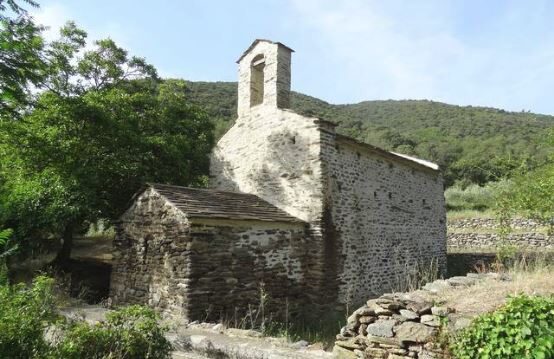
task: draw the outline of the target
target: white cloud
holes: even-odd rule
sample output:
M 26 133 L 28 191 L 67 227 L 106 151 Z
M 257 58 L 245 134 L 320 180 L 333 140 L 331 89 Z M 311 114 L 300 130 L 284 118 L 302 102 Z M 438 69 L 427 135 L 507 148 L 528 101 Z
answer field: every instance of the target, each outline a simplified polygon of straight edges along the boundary
M 507 4 L 502 8 L 496 9 L 492 16 L 481 18 L 479 23 L 467 23 L 461 8 L 448 1 L 427 1 L 319 0 L 290 0 L 298 23 L 302 23 L 314 36 L 313 41 L 317 41 L 340 66 L 336 68 L 334 82 L 346 82 L 352 92 L 348 95 L 354 100 L 424 98 L 460 104 L 485 105 L 517 110 L 524 108 L 545 111 L 537 105 L 544 101 L 544 91 L 554 76 L 554 47 L 546 40 L 554 38 L 541 32 L 540 24 L 545 18 L 546 11 L 539 15 L 532 8 L 516 3 Z M 526 43 L 526 33 L 539 33 L 543 40 L 524 49 L 516 48 Z M 472 27 L 479 26 L 482 33 Z M 537 30 L 528 28 L 537 25 Z M 470 8 L 471 12 L 481 10 Z M 553 113 L 554 108 L 546 110 Z
M 325 42 L 331 52 L 340 58 L 342 65 L 342 71 L 346 71 L 348 78 L 360 83 L 369 84 L 361 96 L 373 98 L 385 93 L 390 97 L 434 97 L 441 78 L 448 75 L 448 64 L 456 61 L 464 52 L 464 46 L 449 33 L 446 19 L 429 21 L 423 26 L 413 19 L 418 17 L 418 13 L 410 13 L 409 19 L 398 16 L 391 16 L 390 9 L 380 6 L 386 2 L 361 1 L 355 0 L 339 1 L 292 0 L 293 5 L 301 17 L 320 34 L 319 41 Z
M 95 40 L 106 38 L 112 38 L 119 46 L 129 50 L 128 43 L 128 37 L 122 26 L 115 22 L 109 22 L 90 24 L 85 23 L 86 19 L 77 18 L 68 7 L 58 3 L 50 3 L 30 12 L 37 23 L 47 27 L 44 36 L 47 41 L 56 40 L 59 36 L 59 30 L 67 21 L 75 21 L 78 27 L 86 31 L 88 35 L 88 40 L 85 49 L 91 49 Z
M 46 40 L 51 41 L 57 38 L 59 34 L 59 30 L 70 18 L 68 10 L 62 5 L 58 3 L 54 3 L 46 6 L 42 6 L 35 10 L 31 11 L 31 14 L 37 23 L 47 27 L 47 29 L 44 33 Z

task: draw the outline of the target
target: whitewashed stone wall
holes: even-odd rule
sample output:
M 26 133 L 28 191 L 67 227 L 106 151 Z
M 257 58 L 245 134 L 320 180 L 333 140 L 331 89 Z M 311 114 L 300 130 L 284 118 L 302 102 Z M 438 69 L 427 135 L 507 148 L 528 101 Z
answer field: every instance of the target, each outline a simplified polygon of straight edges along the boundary
M 212 186 L 219 189 L 255 194 L 288 213 L 305 221 L 312 222 L 321 218 L 323 210 L 323 195 L 322 164 L 320 159 L 321 137 L 317 119 L 303 117 L 291 111 L 282 110 L 269 106 L 262 105 L 252 108 L 248 114 L 238 118 L 235 124 L 220 140 L 212 153 L 211 162 Z
M 251 95 L 250 90 L 253 79 L 251 68 L 253 60 L 263 56 L 265 63 L 263 74 L 263 106 L 268 106 L 274 108 L 288 108 L 290 103 L 291 63 L 291 50 L 279 44 L 265 41 L 260 41 L 239 60 L 238 106 L 238 117 L 247 116 L 250 111 L 251 105 Z
M 446 269 L 446 225 L 442 179 L 439 172 L 394 156 L 381 156 L 363 146 L 354 145 L 337 137 L 333 125 L 325 121 L 299 115 L 286 109 L 290 87 L 290 50 L 278 44 L 261 41 L 245 53 L 239 62 L 239 92 L 238 117 L 233 127 L 220 140 L 213 152 L 211 160 L 212 186 L 219 189 L 255 194 L 283 210 L 309 223 L 311 242 L 315 244 L 310 253 L 310 265 L 306 281 L 311 283 L 315 299 L 329 303 L 357 303 L 372 295 L 378 295 L 393 288 L 399 277 L 418 266 L 430 266 L 433 260 L 441 272 Z M 262 55 L 266 58 L 264 100 L 261 105 L 250 106 L 250 67 L 253 59 Z

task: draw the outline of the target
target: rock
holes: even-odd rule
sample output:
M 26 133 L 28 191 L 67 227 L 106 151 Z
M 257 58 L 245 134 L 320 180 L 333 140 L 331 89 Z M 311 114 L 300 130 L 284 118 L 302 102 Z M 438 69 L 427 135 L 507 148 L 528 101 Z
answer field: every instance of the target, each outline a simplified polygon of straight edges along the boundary
M 398 340 L 395 338 L 388 338 L 370 335 L 368 333 L 367 338 L 367 340 L 374 343 L 388 345 L 396 347 L 402 347 L 402 343 Z
M 392 315 L 392 311 L 388 309 L 382 307 L 378 304 L 371 300 L 367 302 L 368 306 L 368 307 L 373 310 L 375 315 L 379 316 L 380 315 L 385 315 L 389 316 Z
M 391 348 L 387 350 L 390 353 L 398 355 L 408 355 L 408 350 L 401 348 Z
M 353 314 L 356 314 L 360 316 L 371 316 L 375 315 L 375 311 L 371 308 L 365 305 L 356 310 Z
M 428 325 L 426 326 L 438 327 L 440 326 L 440 322 L 438 317 L 433 315 L 422 315 L 420 319 L 420 322 L 423 324 Z
M 408 359 L 411 357 L 407 356 L 394 354 L 388 354 L 390 355 L 386 358 L 389 359 Z
M 436 281 L 428 283 L 424 286 L 423 285 L 423 289 L 427 291 L 435 294 L 443 291 L 451 287 L 451 283 L 449 281 L 443 280 L 436 280 Z
M 442 357 L 440 355 L 440 354 L 425 350 L 424 350 L 419 354 L 418 358 L 421 359 L 434 359 Z
M 445 316 L 454 311 L 450 308 L 441 306 L 435 306 L 431 308 L 431 313 L 434 315 L 441 316 Z
M 347 318 L 347 323 L 350 324 L 356 324 L 360 315 L 355 312 Z
M 419 315 L 426 314 L 431 312 L 432 304 L 433 303 L 427 302 L 411 302 L 407 304 L 406 309 L 410 310 L 417 313 Z
M 435 329 L 423 324 L 412 322 L 405 322 L 398 326 L 395 330 L 396 335 L 396 339 L 402 342 L 423 343 L 427 342 L 433 338 L 436 333 Z
M 386 350 L 378 348 L 366 348 L 365 350 L 365 354 L 369 356 L 367 356 L 368 358 L 383 359 L 388 358 L 388 353 Z
M 363 316 L 359 318 L 359 323 L 364 324 L 368 324 L 372 323 L 376 321 L 376 318 L 372 316 Z
M 370 335 L 382 337 L 389 337 L 387 338 L 393 337 L 393 326 L 398 323 L 394 320 L 379 320 L 369 325 L 366 330 L 369 336 Z
M 403 303 L 400 302 L 395 299 L 390 299 L 381 297 L 381 298 L 376 299 L 375 302 L 377 304 L 382 308 L 392 310 L 397 310 L 404 307 Z
M 358 329 L 358 334 L 363 336 L 367 335 L 367 330 L 366 332 L 367 327 L 367 324 L 361 324 L 359 328 Z
M 358 343 L 356 338 L 352 338 L 345 341 L 337 341 L 335 342 L 335 346 L 340 346 L 340 347 L 352 350 L 357 349 L 363 349 L 362 345 L 361 345 Z
M 352 351 L 341 347 L 336 345 L 335 345 L 333 349 L 333 354 L 336 359 L 358 359 L 357 355 Z
M 415 312 L 411 310 L 403 309 L 402 309 L 398 312 L 400 312 L 400 315 L 408 320 L 417 320 L 419 317 L 419 315 Z
M 472 278 L 464 276 L 454 276 L 456 277 L 452 277 L 447 280 L 450 285 L 455 286 L 469 286 L 475 284 L 476 280 L 475 278 Z

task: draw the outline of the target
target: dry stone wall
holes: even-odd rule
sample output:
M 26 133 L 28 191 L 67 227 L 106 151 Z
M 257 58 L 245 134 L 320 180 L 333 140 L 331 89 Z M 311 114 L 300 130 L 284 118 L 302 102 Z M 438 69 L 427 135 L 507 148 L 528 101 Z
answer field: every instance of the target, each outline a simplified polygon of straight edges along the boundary
M 554 236 L 547 233 L 545 225 L 533 220 L 521 218 L 515 218 L 510 221 L 510 225 L 513 231 L 502 241 L 497 231 L 499 227 L 498 220 L 491 218 L 467 218 L 469 219 L 451 220 L 448 223 L 448 230 L 447 243 L 449 248 L 458 249 L 469 249 L 496 248 L 501 242 L 520 247 L 534 249 L 535 248 L 550 249 L 554 248 Z
M 446 223 L 442 178 L 438 172 L 416 169 L 398 161 L 394 161 L 351 142 L 338 140 L 328 145 L 323 160 L 329 168 L 330 204 L 332 219 L 341 248 L 337 251 L 342 254 L 344 264 L 339 275 L 341 301 L 358 304 L 370 295 L 378 295 L 395 289 L 410 272 L 416 269 L 436 270 L 443 275 L 446 269 Z
M 191 248 L 189 286 L 189 310 L 191 318 L 229 322 L 240 321 L 250 312 L 261 318 L 259 311 L 264 307 L 265 315 L 282 320 L 287 314 L 292 316 L 308 302 L 307 293 L 311 290 L 306 273 L 310 263 L 309 248 L 313 246 L 302 224 L 297 225 L 273 223 L 266 224 L 262 223 L 243 222 L 199 221 L 191 225 L 191 235 L 194 239 Z
M 428 359 L 445 357 L 436 339 L 441 327 L 447 323 L 449 332 L 465 328 L 470 322 L 469 318 L 458 315 L 454 308 L 434 304 L 429 298 L 434 294 L 453 287 L 462 287 L 469 286 L 486 277 L 499 277 L 494 273 L 488 274 L 469 274 L 465 276 L 453 277 L 446 280 L 439 280 L 426 284 L 421 290 L 408 293 L 385 294 L 375 299 L 368 300 L 366 304 L 355 311 L 349 317 L 346 324 L 337 335 L 334 350 L 335 356 L 339 359 L 371 358 L 394 359 L 424 358 Z

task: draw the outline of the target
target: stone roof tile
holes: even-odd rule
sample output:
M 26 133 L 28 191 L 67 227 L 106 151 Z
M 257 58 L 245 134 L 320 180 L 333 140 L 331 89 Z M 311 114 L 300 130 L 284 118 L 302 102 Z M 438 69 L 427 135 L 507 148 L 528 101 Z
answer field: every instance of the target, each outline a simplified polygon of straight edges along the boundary
M 191 218 L 230 219 L 283 222 L 292 222 L 303 223 L 303 221 L 287 213 L 255 195 L 235 192 L 222 191 L 213 189 L 201 189 L 170 185 L 151 183 L 146 184 L 164 197 Z

